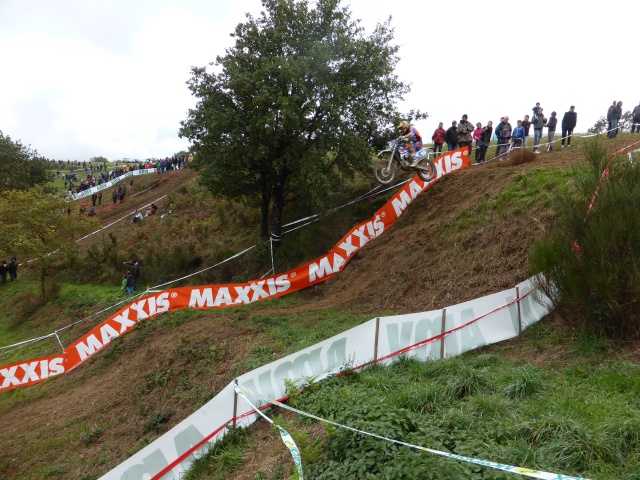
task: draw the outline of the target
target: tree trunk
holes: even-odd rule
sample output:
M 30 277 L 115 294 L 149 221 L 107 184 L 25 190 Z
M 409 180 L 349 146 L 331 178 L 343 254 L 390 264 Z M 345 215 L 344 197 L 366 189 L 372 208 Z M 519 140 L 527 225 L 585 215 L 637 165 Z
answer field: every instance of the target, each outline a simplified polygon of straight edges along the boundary
M 282 215 L 285 203 L 284 198 L 284 182 L 278 181 L 274 187 L 273 192 L 273 223 L 272 236 L 274 240 L 274 246 L 279 246 L 281 237 Z
M 271 195 L 266 181 L 263 181 L 261 196 L 261 208 L 260 231 L 260 235 L 263 240 L 269 239 L 269 226 L 268 222 L 269 212 L 269 208 L 271 200 Z
M 41 269 L 40 288 L 41 286 L 41 296 L 43 299 L 46 295 L 45 287 L 46 267 L 43 265 Z

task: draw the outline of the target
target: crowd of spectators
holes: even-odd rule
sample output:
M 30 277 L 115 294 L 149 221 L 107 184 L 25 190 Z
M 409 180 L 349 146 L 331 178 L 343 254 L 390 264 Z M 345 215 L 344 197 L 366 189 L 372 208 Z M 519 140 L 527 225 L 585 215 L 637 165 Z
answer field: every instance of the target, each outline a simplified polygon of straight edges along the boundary
M 441 121 L 432 136 L 433 145 L 432 150 L 436 155 L 442 154 L 443 144 L 447 144 L 448 152 L 463 147 L 467 147 L 470 155 L 474 141 L 476 151 L 475 160 L 477 164 L 485 161 L 486 152 L 492 138 L 497 142 L 495 156 L 499 157 L 514 148 L 527 147 L 530 139 L 531 130 L 533 130 L 533 152 L 539 154 L 544 129 L 547 128 L 546 151 L 552 151 L 558 122 L 557 112 L 553 110 L 549 116 L 545 116 L 543 108 L 538 101 L 532 109 L 532 116 L 524 115 L 522 119 L 517 121 L 514 129 L 507 116 L 501 118 L 494 131 L 492 120 L 484 127 L 481 122 L 477 122 L 475 130 L 465 113 L 460 121 L 453 120 L 450 127 L 445 131 Z M 575 110 L 575 106 L 571 105 L 568 111 L 564 113 L 560 124 L 561 132 L 561 148 L 571 147 L 571 143 L 573 132 L 577 124 L 577 114 Z M 607 136 L 612 139 L 617 136 L 622 115 L 622 101 L 613 101 L 607 113 Z M 631 133 L 640 133 L 640 104 L 633 109 L 631 116 Z
M 114 168 L 108 168 L 106 164 L 99 162 L 95 164 L 92 162 L 67 161 L 66 167 L 69 170 L 65 172 L 56 171 L 56 178 L 61 176 L 64 181 L 64 189 L 70 195 L 77 194 L 98 185 L 104 184 L 125 174 L 132 171 L 144 169 L 157 169 L 158 174 L 171 170 L 176 170 L 188 167 L 188 157 L 182 155 L 160 159 L 149 159 L 137 162 L 123 163 L 119 166 L 116 160 Z M 57 167 L 64 168 L 65 164 L 63 161 L 57 161 Z M 78 172 L 84 171 L 84 175 Z

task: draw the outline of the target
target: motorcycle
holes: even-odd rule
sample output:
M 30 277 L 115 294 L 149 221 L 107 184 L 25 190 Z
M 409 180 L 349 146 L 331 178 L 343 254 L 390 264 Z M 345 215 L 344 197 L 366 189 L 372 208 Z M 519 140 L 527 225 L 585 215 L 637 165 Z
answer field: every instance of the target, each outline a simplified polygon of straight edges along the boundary
M 406 171 L 416 171 L 421 180 L 428 182 L 432 180 L 436 174 L 436 167 L 429 157 L 429 151 L 424 147 L 412 154 L 409 149 L 405 146 L 408 142 L 407 137 L 402 136 L 389 142 L 388 148 L 379 152 L 377 156 L 381 158 L 374 167 L 374 174 L 377 181 L 384 185 L 392 183 L 395 178 L 397 166 Z M 413 165 L 414 160 L 418 161 Z

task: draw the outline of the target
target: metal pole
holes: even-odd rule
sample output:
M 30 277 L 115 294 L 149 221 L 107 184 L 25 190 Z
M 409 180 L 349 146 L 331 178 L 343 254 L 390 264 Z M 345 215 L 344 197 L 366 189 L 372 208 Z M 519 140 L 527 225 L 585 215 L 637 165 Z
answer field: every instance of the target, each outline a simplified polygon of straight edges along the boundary
M 442 309 L 442 313 L 441 334 L 444 334 L 446 327 L 446 309 Z M 445 358 L 445 337 L 441 337 L 440 354 L 440 358 L 443 359 Z
M 65 351 L 63 344 L 62 344 L 57 332 L 55 332 L 55 336 L 57 340 L 61 347 L 63 353 L 64 353 L 64 349 Z

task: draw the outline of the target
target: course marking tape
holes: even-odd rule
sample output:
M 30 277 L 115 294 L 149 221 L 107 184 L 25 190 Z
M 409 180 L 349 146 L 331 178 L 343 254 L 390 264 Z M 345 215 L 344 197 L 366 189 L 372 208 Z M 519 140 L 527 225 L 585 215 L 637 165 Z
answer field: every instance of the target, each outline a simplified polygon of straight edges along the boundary
M 570 476 L 560 474 L 541 471 L 496 462 L 488 461 L 440 451 L 404 442 L 361 430 L 334 422 L 294 408 L 275 400 L 271 400 L 270 403 L 290 411 L 309 418 L 357 433 L 426 452 L 441 456 L 496 469 L 529 477 L 545 480 L 589 480 L 585 478 Z M 269 419 L 247 400 L 251 406 L 262 416 L 272 423 Z M 241 390 L 237 388 L 237 392 L 242 395 Z M 246 399 L 246 395 L 242 396 Z

